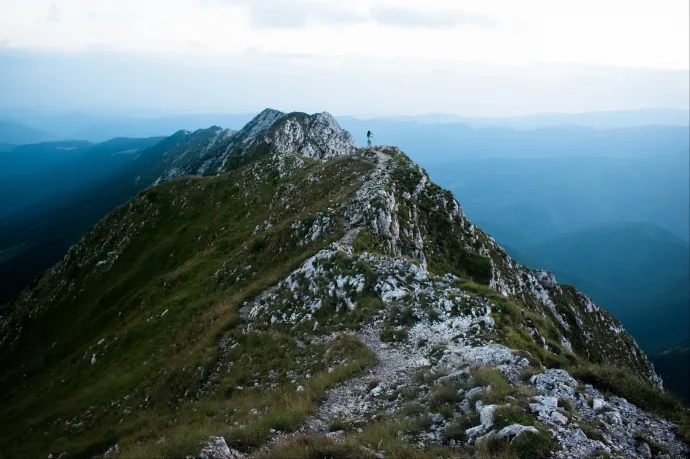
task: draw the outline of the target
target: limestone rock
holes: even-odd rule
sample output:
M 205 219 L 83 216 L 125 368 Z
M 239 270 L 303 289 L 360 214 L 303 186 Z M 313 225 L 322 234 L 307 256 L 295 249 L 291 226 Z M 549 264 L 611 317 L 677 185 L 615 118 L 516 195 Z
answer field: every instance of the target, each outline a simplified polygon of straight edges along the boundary
M 229 448 L 223 437 L 210 437 L 202 449 L 198 456 L 198 459 L 243 459 L 246 457 L 237 451 Z

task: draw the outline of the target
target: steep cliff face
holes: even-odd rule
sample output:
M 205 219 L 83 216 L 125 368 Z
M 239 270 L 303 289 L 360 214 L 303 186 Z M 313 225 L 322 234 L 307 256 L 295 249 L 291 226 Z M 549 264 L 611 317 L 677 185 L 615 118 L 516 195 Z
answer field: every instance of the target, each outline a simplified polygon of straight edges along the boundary
M 0 312 L 0 365 L 8 370 L 0 377 L 0 417 L 7 428 L 0 438 L 0 448 L 24 457 L 67 451 L 81 456 L 108 452 L 126 457 L 171 456 L 239 457 L 243 454 L 274 457 L 529 457 L 684 456 L 689 450 L 676 436 L 673 420 L 685 428 L 689 414 L 662 392 L 650 362 L 616 320 L 573 287 L 560 285 L 550 273 L 522 267 L 466 217 L 453 195 L 433 184 L 425 172 L 395 147 L 356 150 L 353 139 L 327 114 L 287 114 L 267 109 L 236 134 L 219 128 L 175 135 L 154 167 L 160 182 L 103 220 L 16 302 Z

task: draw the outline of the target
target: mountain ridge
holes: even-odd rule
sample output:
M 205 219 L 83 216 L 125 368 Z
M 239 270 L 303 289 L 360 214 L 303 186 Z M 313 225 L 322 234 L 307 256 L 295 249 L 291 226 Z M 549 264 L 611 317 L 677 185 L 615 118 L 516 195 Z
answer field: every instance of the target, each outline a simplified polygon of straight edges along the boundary
M 559 285 L 552 274 L 523 267 L 469 220 L 452 194 L 431 182 L 427 173 L 396 148 L 355 149 L 354 140 L 326 115 L 286 114 L 268 109 L 236 134 L 217 129 L 178 133 L 165 141 L 170 148 L 144 151 L 136 159 L 153 165 L 139 180 L 158 182 L 96 224 L 64 258 L 13 303 L 0 309 L 0 364 L 11 370 L 0 377 L 3 405 L 0 416 L 9 426 L 0 443 L 23 450 L 16 457 L 67 449 L 78 457 L 116 451 L 124 457 L 161 456 L 238 457 L 239 452 L 301 458 L 309 451 L 335 451 L 355 457 L 480 455 L 487 445 L 506 457 L 547 457 L 553 450 L 565 457 L 587 457 L 598 452 L 628 454 L 660 444 L 678 458 L 689 450 L 675 437 L 673 424 L 645 413 L 678 409 L 660 389 L 661 382 L 643 352 L 613 317 L 572 287 Z M 641 404 L 641 410 L 627 400 L 596 390 L 611 375 L 596 365 L 614 365 L 640 393 L 613 384 L 602 388 Z M 211 431 L 224 456 L 198 453 Z M 379 444 L 366 438 L 371 429 L 378 429 Z M 48 433 L 34 439 L 34 428 Z

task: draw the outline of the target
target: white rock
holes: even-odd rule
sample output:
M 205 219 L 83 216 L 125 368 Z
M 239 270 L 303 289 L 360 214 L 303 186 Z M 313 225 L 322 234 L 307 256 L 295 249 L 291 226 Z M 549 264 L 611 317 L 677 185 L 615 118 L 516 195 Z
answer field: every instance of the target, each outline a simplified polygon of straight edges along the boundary
M 468 429 L 464 432 L 467 436 L 469 441 L 471 441 L 478 436 L 484 434 L 486 430 L 483 425 L 479 425 Z
M 606 421 L 610 424 L 614 425 L 618 425 L 622 423 L 622 419 L 621 415 L 619 411 L 609 411 L 604 414 L 604 417 Z
M 557 411 L 552 411 L 550 416 L 552 420 L 559 424 L 564 425 L 568 424 L 568 418 L 562 414 Z
M 599 411 L 603 410 L 606 406 L 606 401 L 605 403 L 604 399 L 599 398 L 595 398 L 593 401 L 593 405 L 592 407 L 595 411 Z
M 485 390 L 481 387 L 477 387 L 470 389 L 465 396 L 465 398 L 469 401 L 481 395 L 484 391 Z
M 556 397 L 542 396 L 537 396 L 533 398 L 543 405 L 555 408 L 559 407 L 558 406 L 558 400 Z
M 535 427 L 529 426 L 525 426 L 518 424 L 513 424 L 505 427 L 498 432 L 498 437 L 501 438 L 513 439 L 525 432 L 530 432 L 536 434 L 540 433 Z
M 438 413 L 431 413 L 429 416 L 432 422 L 436 423 L 437 424 L 442 423 L 444 419 L 444 417 L 442 414 Z
M 480 421 L 482 426 L 488 429 L 493 425 L 493 418 L 494 412 L 497 407 L 496 405 L 488 405 L 481 408 L 480 413 Z
M 588 440 L 588 438 L 584 432 L 580 429 L 579 428 L 574 431 L 573 437 L 573 441 L 581 443 L 582 442 L 584 442 Z
M 637 448 L 637 452 L 639 453 L 642 458 L 652 458 L 652 452 L 650 446 L 646 443 L 641 443 Z
M 198 456 L 199 459 L 242 459 L 246 457 L 237 451 L 229 448 L 223 437 L 210 437 L 201 451 Z

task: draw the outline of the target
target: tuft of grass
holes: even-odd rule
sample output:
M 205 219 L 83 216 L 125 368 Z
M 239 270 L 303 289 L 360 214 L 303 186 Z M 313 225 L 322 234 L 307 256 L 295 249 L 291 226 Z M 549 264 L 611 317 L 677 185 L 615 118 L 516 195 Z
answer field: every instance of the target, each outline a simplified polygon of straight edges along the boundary
M 438 412 L 443 408 L 449 405 L 453 405 L 459 401 L 459 398 L 457 393 L 458 389 L 453 384 L 445 384 L 437 386 L 428 398 L 430 410 L 434 412 Z
M 443 438 L 446 443 L 451 440 L 460 441 L 464 441 L 466 437 L 465 431 L 474 426 L 479 424 L 479 417 L 476 415 L 462 415 L 446 428 L 443 433 Z
M 581 422 L 580 427 L 581 429 L 589 439 L 605 442 L 605 438 L 601 431 L 594 425 L 590 423 L 585 422 Z
M 634 435 L 635 440 L 639 443 L 647 443 L 650 447 L 654 456 L 661 455 L 668 455 L 669 453 L 668 449 L 662 445 L 656 442 L 650 438 L 645 434 L 641 432 L 636 432 Z
M 330 432 L 345 431 L 348 427 L 347 423 L 343 420 L 339 418 L 334 418 L 329 424 L 328 431 Z
M 570 413 L 574 412 L 575 408 L 573 403 L 571 399 L 567 397 L 560 397 L 558 400 L 558 406 L 562 408 L 566 411 Z
M 425 412 L 425 407 L 418 403 L 408 403 L 401 408 L 397 413 L 402 417 L 414 416 L 421 414 Z
M 342 442 L 323 437 L 310 437 L 304 436 L 291 439 L 279 444 L 267 453 L 258 456 L 259 459 L 314 459 L 318 458 L 341 459 L 375 459 L 375 455 L 373 451 L 364 449 L 351 442 Z
M 408 336 L 408 329 L 404 328 L 392 328 L 384 328 L 380 333 L 380 337 L 381 341 L 386 342 L 397 342 L 404 341 Z
M 537 425 L 538 434 L 527 432 L 519 436 L 510 442 L 499 439 L 496 435 L 492 435 L 478 443 L 476 455 L 477 459 L 540 459 L 549 457 L 551 453 L 557 446 L 549 431 L 541 425 Z
M 370 391 L 377 387 L 383 380 L 380 378 L 371 378 L 367 383 L 367 391 Z
M 491 367 L 482 367 L 472 372 L 474 384 L 483 387 L 491 386 L 491 390 L 483 392 L 480 397 L 483 402 L 493 404 L 498 403 L 503 401 L 507 395 L 511 395 L 515 393 L 516 389 L 510 385 L 499 371 Z
M 519 424 L 527 426 L 531 426 L 535 425 L 535 419 L 532 414 L 528 413 L 520 407 L 512 405 L 499 406 L 494 412 L 494 421 L 495 429 L 499 430 L 504 427 L 514 424 Z

